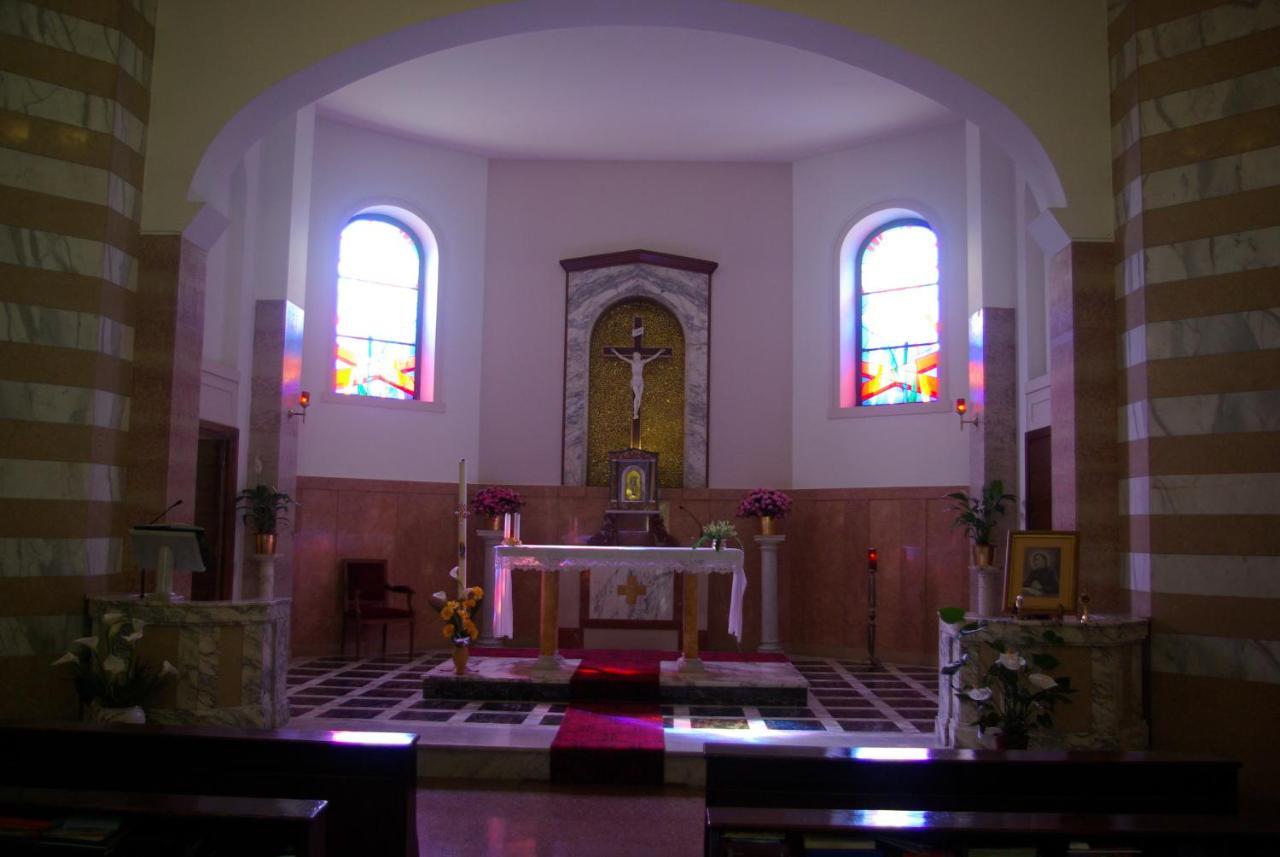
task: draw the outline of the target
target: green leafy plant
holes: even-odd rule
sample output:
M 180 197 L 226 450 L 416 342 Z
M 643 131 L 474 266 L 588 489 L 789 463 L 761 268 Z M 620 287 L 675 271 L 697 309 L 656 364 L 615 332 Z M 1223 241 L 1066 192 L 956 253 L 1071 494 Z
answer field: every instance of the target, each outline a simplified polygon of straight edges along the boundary
M 980 644 L 988 649 L 992 657 L 991 663 L 972 681 L 963 681 L 960 687 L 951 688 L 964 701 L 973 704 L 977 717 L 968 725 L 977 726 L 980 734 L 991 731 L 1001 735 L 1005 747 L 1012 749 L 1026 748 L 1031 734 L 1037 731 L 1052 731 L 1055 707 L 1061 703 L 1070 703 L 1070 696 L 1076 692 L 1068 677 L 1050 675 L 1059 665 L 1058 659 L 1040 648 L 1064 645 L 1064 639 L 1050 628 L 1038 637 L 1027 630 L 1015 649 L 1001 640 L 983 639 Z M 963 642 L 987 626 L 987 622 L 971 622 L 958 629 L 962 650 L 959 660 L 942 667 L 942 675 L 954 676 L 973 660 L 975 644 Z M 963 612 L 956 608 L 944 608 L 938 612 L 944 622 L 955 625 L 963 620 Z
M 172 676 L 177 676 L 177 669 L 166 659 L 159 668 L 148 664 L 137 654 L 136 647 L 142 636 L 143 621 L 126 618 L 122 613 L 106 613 L 101 620 L 101 630 L 97 636 L 87 636 L 74 640 L 71 649 L 54 663 L 55 667 L 69 666 L 76 689 L 82 703 L 88 707 L 123 708 L 144 704 Z
M 298 504 L 289 495 L 278 491 L 272 486 L 259 484 L 253 487 L 242 490 L 237 496 L 237 509 L 242 512 L 242 520 L 256 533 L 262 535 L 274 535 L 280 522 L 289 523 L 286 514 L 290 507 Z
M 717 520 L 704 525 L 700 537 L 694 542 L 693 547 L 697 548 L 709 544 L 713 544 L 717 550 L 721 548 L 731 539 L 740 543 L 735 525 L 727 520 Z
M 990 545 L 992 532 L 1005 510 L 1005 504 L 1016 501 L 1016 496 L 1004 492 L 1002 480 L 994 480 L 982 487 L 980 496 L 976 497 L 964 491 L 948 493 L 945 497 L 957 501 L 949 509 L 957 514 L 953 521 L 953 528 L 963 527 L 970 540 L 976 545 Z

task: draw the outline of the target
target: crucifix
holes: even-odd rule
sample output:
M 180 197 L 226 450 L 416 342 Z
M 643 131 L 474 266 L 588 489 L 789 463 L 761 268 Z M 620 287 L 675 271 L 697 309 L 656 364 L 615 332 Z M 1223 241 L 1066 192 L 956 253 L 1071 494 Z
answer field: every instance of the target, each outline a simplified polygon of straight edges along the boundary
M 671 356 L 671 349 L 666 347 L 643 347 L 644 326 L 642 317 L 634 316 L 632 330 L 633 344 L 630 351 L 625 351 L 615 347 L 608 346 L 603 349 L 605 356 L 612 356 L 629 364 L 631 369 L 631 386 L 633 401 L 630 446 L 640 449 L 640 407 L 644 388 L 643 371 L 645 365 L 655 359 Z

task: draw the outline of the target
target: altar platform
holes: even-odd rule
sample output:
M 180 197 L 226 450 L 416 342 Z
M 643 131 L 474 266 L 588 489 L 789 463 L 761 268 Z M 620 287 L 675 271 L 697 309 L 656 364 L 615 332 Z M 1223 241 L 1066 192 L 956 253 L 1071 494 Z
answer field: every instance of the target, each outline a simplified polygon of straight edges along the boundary
M 565 717 L 568 702 L 509 698 L 483 699 L 423 697 L 424 678 L 443 665 L 453 671 L 447 652 L 440 650 L 414 656 L 296 659 L 289 669 L 290 729 L 414 732 L 419 735 L 419 773 L 423 776 L 485 779 L 550 780 L 552 744 Z M 934 724 L 938 708 L 936 668 L 929 666 L 887 665 L 875 670 L 845 658 L 787 658 L 787 663 L 810 684 L 802 704 L 662 702 L 659 707 L 664 744 L 664 780 L 668 783 L 701 786 L 705 773 L 701 750 L 706 742 L 739 741 L 751 745 L 821 747 L 938 747 Z

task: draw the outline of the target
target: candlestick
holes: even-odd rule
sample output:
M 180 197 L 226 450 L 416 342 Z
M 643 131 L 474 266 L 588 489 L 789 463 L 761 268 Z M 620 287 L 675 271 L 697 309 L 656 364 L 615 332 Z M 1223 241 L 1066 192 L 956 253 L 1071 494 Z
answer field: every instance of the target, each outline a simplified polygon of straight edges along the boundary
M 467 586 L 467 552 L 466 548 L 467 536 L 467 486 L 466 461 L 465 458 L 459 460 L 458 499 L 457 503 L 458 563 L 458 574 L 457 579 L 459 600 L 464 599 Z

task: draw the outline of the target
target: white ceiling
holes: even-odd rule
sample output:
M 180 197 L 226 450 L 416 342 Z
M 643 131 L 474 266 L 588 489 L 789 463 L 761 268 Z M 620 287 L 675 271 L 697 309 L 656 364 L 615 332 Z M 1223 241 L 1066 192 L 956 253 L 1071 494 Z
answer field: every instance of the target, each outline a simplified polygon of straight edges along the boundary
M 746 37 L 685 29 L 650 27 L 587 27 L 512 35 L 438 52 L 379 72 L 320 99 L 322 112 L 493 157 L 551 159 L 688 160 L 792 160 L 942 121 L 954 115 L 933 101 L 887 79 L 812 53 Z

